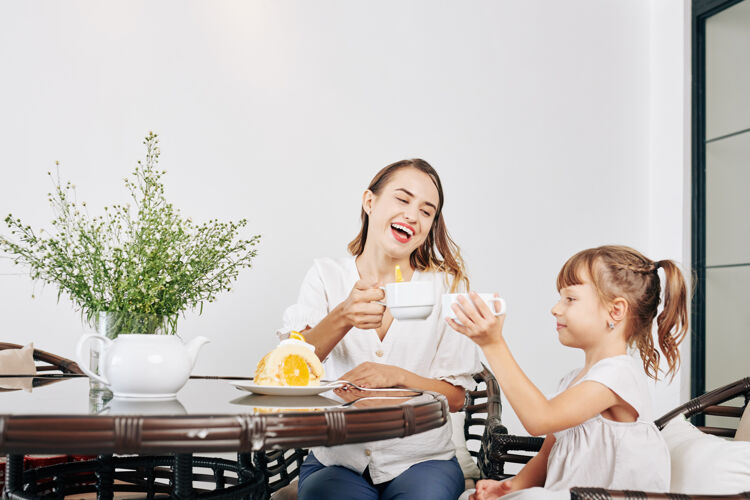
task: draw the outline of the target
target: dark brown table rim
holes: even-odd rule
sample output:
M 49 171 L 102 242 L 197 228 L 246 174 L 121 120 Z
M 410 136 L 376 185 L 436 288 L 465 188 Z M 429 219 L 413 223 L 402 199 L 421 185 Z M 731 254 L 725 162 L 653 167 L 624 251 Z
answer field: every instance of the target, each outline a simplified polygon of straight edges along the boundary
M 124 454 L 195 453 L 233 451 L 237 452 L 339 445 L 403 437 L 441 427 L 448 421 L 448 406 L 445 396 L 431 392 L 424 392 L 405 403 L 369 408 L 331 407 L 305 411 L 294 409 L 258 414 L 245 412 L 243 407 L 235 408 L 236 413 L 203 411 L 184 415 L 88 415 L 62 411 L 56 413 L 54 408 L 47 408 L 43 411 L 18 413 L 4 406 L 3 399 L 7 393 L 0 393 L 0 454 L 37 454 L 56 453 L 79 454 Z M 192 377 L 188 384 L 208 385 L 196 394 L 205 393 L 207 399 L 216 393 L 227 394 L 228 380 L 249 380 L 245 378 L 230 377 L 223 379 L 206 376 Z M 88 384 L 77 376 L 56 376 L 42 375 L 40 379 L 57 378 L 64 382 L 42 387 L 44 391 L 54 391 L 66 384 Z M 244 394 L 232 387 L 234 396 Z

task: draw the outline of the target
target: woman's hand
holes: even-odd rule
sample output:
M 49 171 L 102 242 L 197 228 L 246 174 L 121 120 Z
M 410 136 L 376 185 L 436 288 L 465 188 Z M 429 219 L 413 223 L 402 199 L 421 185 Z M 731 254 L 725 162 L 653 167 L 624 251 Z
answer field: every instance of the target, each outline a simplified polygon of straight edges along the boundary
M 503 481 L 489 480 L 482 480 L 478 481 L 475 492 L 471 495 L 469 500 L 493 500 L 517 489 L 513 488 L 513 479 L 508 479 Z
M 364 362 L 354 368 L 339 378 L 351 382 L 362 388 L 385 388 L 397 386 L 402 384 L 404 378 L 405 370 L 396 366 L 376 363 L 374 362 Z
M 505 315 L 496 316 L 490 308 L 479 296 L 476 292 L 469 292 L 469 299 L 462 295 L 458 296 L 457 303 L 452 304 L 452 308 L 461 324 L 450 318 L 445 318 L 449 325 L 455 330 L 465 335 L 481 347 L 489 345 L 502 340 L 502 331 Z
M 348 297 L 338 306 L 340 313 L 343 317 L 349 328 L 354 327 L 361 329 L 377 329 L 382 325 L 383 317 L 386 307 L 374 301 L 384 300 L 385 296 L 384 291 L 378 287 L 378 282 L 367 280 L 359 280 L 355 284 Z
M 418 393 L 411 391 L 403 391 L 397 390 L 381 392 L 382 391 L 363 390 L 348 386 L 341 386 L 332 391 L 345 402 L 350 402 L 352 407 L 367 408 L 398 405 L 408 401 Z M 400 395 L 404 398 L 399 399 Z

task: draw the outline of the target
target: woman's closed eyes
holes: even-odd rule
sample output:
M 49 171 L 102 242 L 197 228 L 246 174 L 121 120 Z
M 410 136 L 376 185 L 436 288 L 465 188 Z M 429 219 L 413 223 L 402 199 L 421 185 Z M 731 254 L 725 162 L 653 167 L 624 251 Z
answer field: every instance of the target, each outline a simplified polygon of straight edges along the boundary
M 427 217 L 431 217 L 432 213 L 426 210 L 422 209 L 420 211 L 422 214 L 423 215 Z M 409 200 L 404 199 L 397 196 L 396 198 L 400 203 L 405 204 L 409 204 Z

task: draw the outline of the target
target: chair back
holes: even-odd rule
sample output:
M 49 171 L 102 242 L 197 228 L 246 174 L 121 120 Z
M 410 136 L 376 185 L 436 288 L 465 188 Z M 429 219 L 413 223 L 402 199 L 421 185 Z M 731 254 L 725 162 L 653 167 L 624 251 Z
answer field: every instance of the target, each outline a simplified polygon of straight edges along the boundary
M 683 415 L 688 418 L 701 414 L 706 415 L 741 418 L 744 410 L 750 400 L 750 377 L 746 377 L 711 391 L 695 398 L 669 412 L 654 422 L 660 430 L 673 418 L 678 415 Z M 736 429 L 723 427 L 697 426 L 700 430 L 706 433 L 731 438 L 735 437 Z M 734 404 L 730 405 L 724 404 L 741 397 L 741 402 L 739 406 Z
M 468 403 L 464 410 L 466 415 L 464 423 L 464 434 L 469 452 L 475 460 L 478 460 L 484 431 L 489 418 L 501 420 L 502 413 L 501 394 L 498 382 L 487 366 L 482 365 L 483 370 L 473 376 L 478 385 L 476 389 L 468 392 Z
M 36 362 L 36 368 L 37 372 L 54 372 L 70 374 L 83 374 L 83 372 L 77 364 L 77 363 L 69 359 L 61 357 L 51 353 L 37 349 L 34 349 L 33 357 Z M 0 350 L 11 349 L 22 349 L 22 345 L 11 343 L 0 342 Z

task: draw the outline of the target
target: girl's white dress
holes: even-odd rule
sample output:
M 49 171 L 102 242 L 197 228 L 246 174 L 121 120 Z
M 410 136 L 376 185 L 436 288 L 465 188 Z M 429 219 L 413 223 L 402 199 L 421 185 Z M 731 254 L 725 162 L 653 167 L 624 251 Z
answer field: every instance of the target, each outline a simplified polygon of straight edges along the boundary
M 504 500 L 523 498 L 569 498 L 569 489 L 573 487 L 598 487 L 617 490 L 637 490 L 651 492 L 668 492 L 670 484 L 670 457 L 666 443 L 653 421 L 652 407 L 648 387 L 648 381 L 640 361 L 628 355 L 620 355 L 598 361 L 576 384 L 586 381 L 594 381 L 608 387 L 638 412 L 637 421 L 630 423 L 615 422 L 598 415 L 577 426 L 554 433 L 556 440 L 549 455 L 545 488 L 533 488 L 516 492 L 503 496 Z M 577 369 L 566 375 L 561 381 L 557 395 L 569 388 L 582 369 Z

